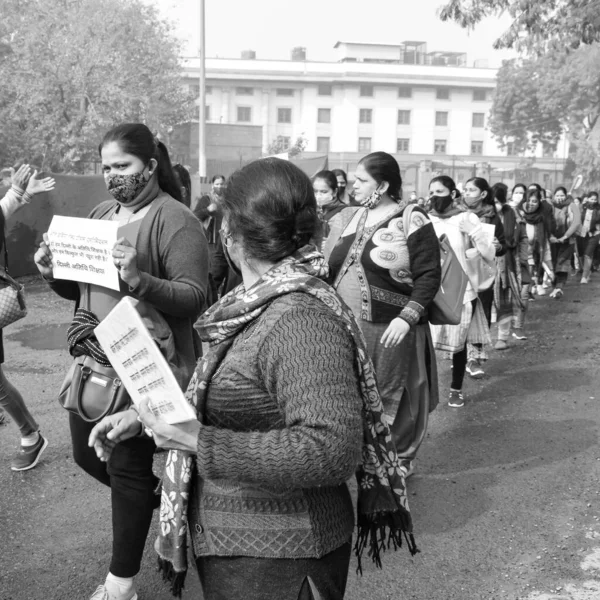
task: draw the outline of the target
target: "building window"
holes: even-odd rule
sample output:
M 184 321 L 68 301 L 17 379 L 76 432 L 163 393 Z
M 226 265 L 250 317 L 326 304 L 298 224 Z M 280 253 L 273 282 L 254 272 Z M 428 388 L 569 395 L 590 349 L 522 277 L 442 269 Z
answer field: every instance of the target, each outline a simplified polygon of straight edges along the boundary
M 276 139 L 277 145 L 284 148 L 284 149 L 288 149 L 290 146 L 291 140 L 289 136 L 286 136 L 278 135 Z
M 475 128 L 482 128 L 484 127 L 485 115 L 484 113 L 473 113 L 472 116 L 472 127 Z
M 205 86 L 205 93 L 207 94 L 211 94 L 212 92 L 212 86 Z
M 441 87 L 436 89 L 436 99 L 439 100 L 449 100 L 450 98 L 450 88 Z
M 373 85 L 361 85 L 359 95 L 362 97 L 373 97 L 374 93 L 374 89 Z
M 368 124 L 372 123 L 372 109 L 360 109 L 359 112 L 359 123 Z
M 411 98 L 412 96 L 412 88 L 409 86 L 399 86 L 398 91 L 398 98 Z
M 292 122 L 292 108 L 277 108 L 277 122 L 280 123 L 288 123 L 288 124 Z
M 400 125 L 409 125 L 410 123 L 411 111 L 409 110 L 398 110 L 397 119 L 397 123 Z
M 506 144 L 506 148 L 507 156 L 515 156 L 516 154 L 515 146 L 514 142 L 509 142 Z
M 410 144 L 410 140 L 406 138 L 398 138 L 397 141 L 397 152 L 400 153 L 407 153 L 409 152 Z
M 294 89 L 288 88 L 277 88 L 276 90 L 276 94 L 277 96 L 281 96 L 290 97 L 294 95 Z
M 330 145 L 330 138 L 328 137 L 317 137 L 317 152 L 324 153 L 329 153 Z
M 198 98 L 200 94 L 200 88 L 199 84 L 191 84 L 193 85 L 189 85 L 189 92 L 196 98 Z M 212 86 L 206 86 L 205 89 L 205 93 L 207 94 L 211 94 L 212 90 Z
M 332 94 L 332 87 L 334 87 L 330 84 L 318 84 L 317 92 L 319 96 L 331 96 Z
M 369 137 L 359 137 L 358 144 L 358 151 L 361 152 L 367 152 L 367 153 L 371 152 L 371 138 Z
M 485 89 L 477 89 L 473 90 L 473 101 L 479 101 L 477 102 L 486 101 L 487 97 L 487 93 Z
M 236 87 L 235 90 L 236 95 L 241 96 L 252 96 L 254 93 L 254 89 L 251 87 Z
M 205 107 L 205 121 L 210 121 L 210 113 L 211 115 L 210 107 L 211 106 L 207 105 Z
M 251 123 L 252 111 L 251 107 L 243 107 L 237 106 L 237 122 L 244 123 Z
M 447 127 L 448 125 L 448 112 L 436 111 L 435 116 L 435 125 L 439 127 Z
M 481 141 L 472 141 L 471 144 L 471 155 L 482 155 L 483 153 L 483 142 Z
M 446 154 L 446 147 L 447 141 L 445 140 L 435 140 L 434 143 L 434 154 Z
M 317 121 L 319 123 L 330 123 L 331 121 L 331 109 L 327 108 L 319 108 L 318 110 Z
M 544 144 L 543 147 L 543 157 L 549 158 L 554 156 L 554 149 L 551 145 Z

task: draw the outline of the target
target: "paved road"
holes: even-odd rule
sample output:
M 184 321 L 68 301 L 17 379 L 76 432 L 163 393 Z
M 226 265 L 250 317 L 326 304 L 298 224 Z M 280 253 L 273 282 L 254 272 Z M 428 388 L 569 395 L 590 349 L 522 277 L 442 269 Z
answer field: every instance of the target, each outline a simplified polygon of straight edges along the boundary
M 475 600 L 484 599 L 537 600 L 600 600 L 600 450 L 597 443 L 600 418 L 600 346 L 600 283 L 582 287 L 572 284 L 562 301 L 544 299 L 533 303 L 529 321 L 530 340 L 492 357 L 485 380 L 467 383 L 468 404 L 460 411 L 441 406 L 432 416 L 429 434 L 422 448 L 416 473 L 409 481 L 410 499 L 422 553 L 412 560 L 404 550 L 385 557 L 383 571 L 368 567 L 362 579 L 354 575 L 353 564 L 347 595 L 348 600 Z M 69 360 L 64 346 L 64 330 L 69 320 L 71 307 L 36 284 L 28 285 L 30 312 L 28 318 L 6 331 L 7 371 L 12 381 L 22 390 L 51 444 L 37 469 L 23 474 L 10 473 L 9 460 L 17 438 L 13 425 L 0 428 L 0 600 L 86 600 L 107 570 L 110 544 L 108 492 L 77 469 L 71 460 L 67 420 L 54 399 Z M 154 558 L 149 544 L 138 588 L 141 600 L 167 600 L 169 596 L 154 570 Z M 184 599 L 202 598 L 195 577 L 191 575 Z M 440 382 L 444 391 L 449 382 L 449 362 L 440 364 Z

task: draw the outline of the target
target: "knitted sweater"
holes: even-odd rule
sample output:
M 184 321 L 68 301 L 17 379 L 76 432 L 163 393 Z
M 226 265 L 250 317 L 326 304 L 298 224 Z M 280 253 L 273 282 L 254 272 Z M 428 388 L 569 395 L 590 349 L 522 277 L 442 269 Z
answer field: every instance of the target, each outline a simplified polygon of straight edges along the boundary
M 195 556 L 213 555 L 282 558 L 319 558 L 351 540 L 354 520 L 351 499 L 345 482 L 353 474 L 360 459 L 362 440 L 362 405 L 355 365 L 355 345 L 344 324 L 318 299 L 303 293 L 292 293 L 278 298 L 236 338 L 212 380 L 207 394 L 205 421 L 198 436 L 197 469 L 189 510 Z

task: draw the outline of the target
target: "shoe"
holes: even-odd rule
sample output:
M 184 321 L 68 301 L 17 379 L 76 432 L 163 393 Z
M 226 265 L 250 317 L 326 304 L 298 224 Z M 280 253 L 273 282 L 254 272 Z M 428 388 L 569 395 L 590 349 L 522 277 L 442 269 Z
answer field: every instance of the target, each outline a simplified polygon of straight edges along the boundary
M 94 593 L 90 598 L 90 600 L 138 600 L 138 596 L 133 586 L 130 591 L 125 593 L 113 593 L 108 590 L 105 584 L 103 584 L 98 586 Z
M 498 340 L 494 346 L 495 350 L 505 350 L 509 347 L 506 341 L 504 340 Z
M 514 332 L 512 334 L 513 338 L 518 339 L 516 340 L 522 341 L 527 340 L 527 336 L 516 334 L 518 333 Z
M 4 411 L 2 410 L 0 410 L 0 425 L 3 425 L 7 423 L 6 419 L 6 415 Z
M 466 371 L 471 377 L 476 379 L 483 377 L 485 373 L 480 366 L 477 360 L 469 360 L 466 367 Z
M 551 298 L 555 298 L 556 296 L 556 292 L 557 290 L 556 289 L 552 291 L 549 296 Z
M 546 295 L 546 291 L 542 285 L 538 285 L 536 289 L 536 292 L 538 296 L 542 296 Z
M 454 390 L 450 390 L 449 397 L 448 406 L 451 407 L 458 408 L 463 407 L 465 403 L 463 395 L 461 391 Z
M 48 440 L 41 435 L 40 432 L 38 442 L 32 446 L 27 447 L 21 446 L 19 451 L 13 459 L 11 463 L 11 470 L 16 471 L 24 471 L 34 468 L 37 464 L 43 452 L 48 445 Z
M 406 460 L 401 462 L 403 463 L 400 467 L 404 473 L 405 480 L 406 479 L 407 479 L 414 473 L 415 467 L 414 462 L 415 464 L 415 460 L 410 461 Z
M 589 282 L 589 278 L 585 277 L 582 277 L 580 283 L 583 284 L 588 284 Z
M 555 299 L 559 299 L 563 297 L 564 293 L 562 289 L 560 288 L 556 288 L 551 296 L 551 297 Z

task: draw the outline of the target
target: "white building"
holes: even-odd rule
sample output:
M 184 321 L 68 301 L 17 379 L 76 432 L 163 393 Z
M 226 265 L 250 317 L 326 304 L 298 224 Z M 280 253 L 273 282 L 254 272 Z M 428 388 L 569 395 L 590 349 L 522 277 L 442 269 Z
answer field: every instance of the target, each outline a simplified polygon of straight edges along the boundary
M 505 150 L 499 147 L 488 130 L 487 123 L 496 81 L 496 70 L 487 68 L 484 61 L 477 61 L 473 67 L 467 67 L 466 54 L 428 51 L 424 42 L 406 42 L 400 45 L 385 45 L 338 42 L 335 47 L 338 52 L 338 62 L 315 62 L 306 60 L 303 47 L 292 50 L 292 60 L 259 60 L 252 51 L 246 51 L 240 59 L 210 58 L 206 60 L 206 118 L 209 122 L 254 124 L 263 127 L 263 151 L 278 137 L 292 144 L 300 135 L 307 139 L 306 154 L 328 154 L 330 166 L 351 169 L 361 157 L 372 151 L 381 150 L 394 154 L 405 169 L 411 166 L 430 171 L 441 165 L 448 172 L 451 168 L 459 180 L 477 170 L 491 178 L 494 172 L 507 182 L 524 176 L 523 170 L 540 170 L 538 181 L 549 186 L 560 181 L 569 146 L 562 140 L 556 151 L 540 148 L 528 158 L 515 156 L 509 143 Z M 185 76 L 191 90 L 198 90 L 199 59 L 186 59 Z

